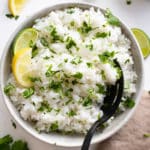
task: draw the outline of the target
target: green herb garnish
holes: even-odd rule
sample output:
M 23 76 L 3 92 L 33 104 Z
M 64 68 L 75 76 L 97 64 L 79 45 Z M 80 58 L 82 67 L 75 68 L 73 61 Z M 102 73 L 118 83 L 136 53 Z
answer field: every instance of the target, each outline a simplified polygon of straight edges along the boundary
M 57 93 L 62 87 L 62 82 L 60 81 L 56 81 L 52 80 L 49 85 L 49 89 L 50 88 L 56 91 Z
M 74 58 L 71 60 L 71 63 L 77 65 L 83 62 L 82 61 L 82 60 L 80 56 L 78 56 Z
M 83 101 L 82 105 L 86 107 L 89 106 L 93 105 L 92 104 L 92 100 L 88 97 L 87 97 L 83 99 Z
M 52 71 L 52 64 L 50 64 L 50 65 L 45 73 L 46 78 L 47 77 L 50 77 L 54 75 L 57 71 Z
M 71 27 L 75 26 L 75 22 L 73 21 L 71 21 L 70 24 L 70 26 L 73 26 Z
M 150 133 L 146 133 L 142 135 L 145 137 L 146 138 L 150 138 Z
M 9 135 L 7 135 L 1 138 L 0 139 L 0 150 L 29 150 L 26 142 L 25 142 L 21 140 L 15 141 L 13 143 L 13 138 Z
M 75 42 L 72 38 L 73 37 L 67 37 L 66 42 L 66 48 L 69 49 L 73 47 L 76 47 L 76 43 Z
M 70 117 L 72 117 L 76 115 L 76 112 L 73 110 L 71 110 L 66 114 Z
M 98 93 L 103 94 L 105 94 L 106 90 L 105 91 L 105 86 L 101 84 L 96 84 L 96 85 L 98 88 Z
M 29 80 L 32 82 L 36 82 L 37 81 L 41 82 L 41 78 L 39 77 L 29 77 Z
M 124 100 L 123 105 L 127 108 L 133 108 L 135 104 L 135 102 L 132 98 L 128 97 L 127 97 L 125 101 Z
M 109 59 L 114 57 L 115 53 L 114 51 L 110 52 L 108 51 L 107 51 L 103 52 L 103 53 L 98 55 L 99 58 L 101 62 L 106 63 L 108 63 Z
M 21 140 L 17 140 L 19 141 L 15 141 L 12 145 L 12 149 L 10 150 L 29 150 L 26 142 L 25 142 Z
M 50 25 L 49 30 L 52 40 L 52 42 L 61 41 L 62 43 L 63 40 L 61 36 L 59 36 L 56 30 L 56 26 L 55 28 L 54 26 Z
M 50 127 L 50 131 L 58 131 L 59 127 L 57 120 L 56 122 L 52 123 Z
M 92 68 L 93 64 L 89 62 L 85 63 L 87 64 L 88 68 Z
M 130 62 L 130 59 L 125 59 L 127 60 L 123 63 L 126 64 Z
M 94 47 L 92 43 L 88 44 L 87 43 L 86 48 L 87 48 L 91 51 L 92 51 Z
M 15 16 L 11 14 L 6 14 L 5 16 L 10 19 L 15 19 L 16 20 L 20 17 L 18 16 L 19 15 Z
M 11 119 L 12 125 L 14 128 L 15 130 L 16 128 L 17 127 L 15 122 L 12 120 Z
M 39 112 L 51 112 L 52 110 L 52 109 L 49 104 L 48 101 L 44 100 L 43 102 L 42 100 L 40 107 L 38 109 Z
M 77 72 L 72 76 L 78 79 L 81 79 L 83 76 L 84 75 L 80 72 Z
M 78 31 L 82 34 L 86 34 L 88 33 L 92 30 L 92 26 L 85 21 L 81 24 L 83 25 L 79 28 L 78 27 Z
M 76 11 L 72 8 L 69 9 L 68 8 L 66 12 L 69 14 L 72 14 Z
M 126 4 L 129 5 L 133 2 L 130 0 L 126 0 Z
M 10 96 L 11 92 L 15 89 L 15 86 L 13 84 L 9 83 L 4 87 L 4 93 L 9 96 Z
M 107 19 L 107 21 L 110 25 L 115 26 L 120 26 L 120 22 L 118 18 L 113 15 L 109 9 L 107 9 L 105 15 L 105 16 Z
M 29 88 L 25 90 L 24 89 L 23 96 L 25 99 L 26 99 L 30 97 L 34 94 L 34 88 Z
M 108 36 L 108 33 L 104 32 L 98 32 L 95 34 L 95 38 L 104 38 Z
M 40 40 L 41 44 L 45 47 L 48 47 L 49 49 L 49 44 L 47 40 L 43 37 L 42 36 Z
M 37 46 L 35 44 L 32 48 L 32 58 L 34 58 L 38 53 L 39 52 Z
M 101 73 L 100 73 L 102 77 L 103 80 L 106 80 L 106 75 L 104 70 L 101 70 Z

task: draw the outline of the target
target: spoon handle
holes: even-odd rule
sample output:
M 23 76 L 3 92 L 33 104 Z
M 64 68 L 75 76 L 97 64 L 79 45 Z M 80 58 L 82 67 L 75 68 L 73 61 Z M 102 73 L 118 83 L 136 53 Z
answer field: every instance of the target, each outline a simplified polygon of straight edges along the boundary
M 88 150 L 89 148 L 89 146 L 91 142 L 91 140 L 93 136 L 96 131 L 97 128 L 101 126 L 99 125 L 101 125 L 105 122 L 110 118 L 110 115 L 108 115 L 101 118 L 101 119 L 96 121 L 89 130 L 86 136 L 85 137 L 84 143 L 83 144 L 81 150 Z

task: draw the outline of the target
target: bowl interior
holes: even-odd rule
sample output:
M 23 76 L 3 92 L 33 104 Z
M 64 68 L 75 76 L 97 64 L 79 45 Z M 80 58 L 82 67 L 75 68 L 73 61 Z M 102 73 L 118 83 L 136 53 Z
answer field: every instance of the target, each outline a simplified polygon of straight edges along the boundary
M 59 146 L 67 146 L 65 147 L 79 146 L 82 144 L 84 136 L 76 135 L 65 135 L 54 133 L 46 134 L 42 133 L 40 134 L 31 127 L 29 123 L 28 123 L 22 119 L 21 118 L 19 114 L 7 96 L 3 93 L 3 89 L 5 85 L 8 78 L 8 76 L 11 71 L 11 56 L 10 52 L 11 46 L 12 43 L 14 38 L 20 30 L 26 27 L 31 27 L 35 19 L 38 18 L 45 16 L 51 11 L 54 10 L 62 9 L 70 7 L 78 7 L 83 9 L 87 9 L 91 7 L 94 7 L 95 9 L 100 8 L 94 5 L 82 3 L 64 3 L 62 4 L 58 4 L 47 8 L 38 12 L 28 19 L 27 19 L 25 23 L 21 24 L 10 38 L 7 43 L 6 46 L 3 51 L 3 55 L 1 61 L 0 75 L 1 85 L 1 90 L 3 94 L 3 98 L 9 111 L 16 121 L 28 132 L 35 137 L 43 141 L 51 144 L 55 144 Z M 136 101 L 136 105 L 138 104 L 140 95 L 141 95 L 141 90 L 143 79 L 143 62 L 140 50 L 137 43 L 129 29 L 122 23 L 121 22 L 121 27 L 123 32 L 131 41 L 131 49 L 133 56 L 135 64 L 135 69 L 138 76 L 136 87 L 137 93 L 133 96 Z M 135 106 L 133 109 L 129 110 L 126 111 L 117 117 L 112 122 L 110 126 L 105 129 L 102 133 L 97 133 L 94 137 L 92 141 L 92 143 L 100 142 L 101 141 L 109 137 L 121 128 L 127 121 L 131 116 L 134 110 L 135 110 Z M 104 12 L 103 8 L 101 10 Z

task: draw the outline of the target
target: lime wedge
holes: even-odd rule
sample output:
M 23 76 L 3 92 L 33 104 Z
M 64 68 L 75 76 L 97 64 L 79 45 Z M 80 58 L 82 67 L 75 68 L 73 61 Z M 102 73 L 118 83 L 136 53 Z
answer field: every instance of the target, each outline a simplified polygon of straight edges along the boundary
M 140 29 L 136 28 L 133 28 L 131 29 L 137 40 L 141 49 L 142 53 L 144 57 L 145 58 L 150 55 L 150 39 L 146 33 Z
M 35 44 L 36 41 L 38 37 L 38 31 L 36 29 L 32 28 L 27 28 L 21 31 L 20 32 L 15 39 L 14 43 L 13 44 L 13 55 L 14 53 L 15 55 L 18 50 L 30 47 Z

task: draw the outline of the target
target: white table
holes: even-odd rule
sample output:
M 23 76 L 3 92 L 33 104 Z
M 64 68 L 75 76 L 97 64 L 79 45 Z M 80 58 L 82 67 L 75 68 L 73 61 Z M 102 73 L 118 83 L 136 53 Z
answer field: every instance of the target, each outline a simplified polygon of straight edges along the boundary
M 150 22 L 148 22 L 150 18 L 150 1 L 148 0 L 132 0 L 132 4 L 130 5 L 126 5 L 126 0 L 80 0 L 80 1 L 98 4 L 102 7 L 105 8 L 111 8 L 112 11 L 118 16 L 130 27 L 137 27 L 143 29 L 146 33 L 150 35 Z M 7 4 L 7 0 L 0 0 L 0 57 L 1 55 L 4 47 L 10 35 L 17 27 L 22 22 L 33 13 L 49 5 L 51 5 L 57 2 L 62 2 L 65 0 L 30 0 L 27 4 L 22 13 L 17 21 L 9 19 L 4 15 L 10 12 L 8 12 Z M 16 138 L 20 138 L 24 139 L 29 143 L 30 149 L 35 150 L 70 150 L 66 148 L 59 148 L 55 146 L 51 146 L 42 142 L 39 141 L 27 133 L 17 124 L 17 129 L 13 129 L 11 122 L 11 117 L 6 108 L 2 100 L 1 95 L 0 98 L 0 136 L 4 135 L 8 133 L 12 135 Z M 149 79 L 150 71 L 150 57 L 144 61 L 145 73 L 145 78 L 144 89 L 149 90 L 150 90 L 150 77 Z M 76 150 L 80 148 L 71 148 L 72 150 Z M 91 149 L 95 149 L 95 145 L 94 147 Z

